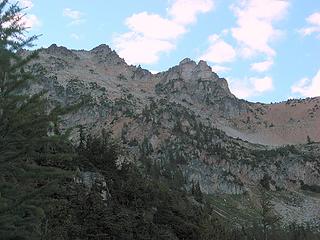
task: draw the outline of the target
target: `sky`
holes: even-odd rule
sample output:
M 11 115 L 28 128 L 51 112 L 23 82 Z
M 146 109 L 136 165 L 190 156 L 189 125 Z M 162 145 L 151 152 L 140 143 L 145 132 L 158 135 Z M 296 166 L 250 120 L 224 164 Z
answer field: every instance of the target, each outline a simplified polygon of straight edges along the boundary
M 20 0 L 19 4 L 27 8 L 25 21 L 30 29 L 29 34 L 42 34 L 36 43 L 38 47 L 48 47 L 53 43 L 73 49 L 84 49 L 89 50 L 101 44 L 107 44 L 119 54 L 128 64 L 139 65 L 153 72 L 165 71 L 187 57 L 196 61 L 205 60 L 219 76 L 227 79 L 230 89 L 236 96 L 250 101 L 267 103 L 283 101 L 289 98 L 302 98 L 320 96 L 320 0 L 133 0 Z

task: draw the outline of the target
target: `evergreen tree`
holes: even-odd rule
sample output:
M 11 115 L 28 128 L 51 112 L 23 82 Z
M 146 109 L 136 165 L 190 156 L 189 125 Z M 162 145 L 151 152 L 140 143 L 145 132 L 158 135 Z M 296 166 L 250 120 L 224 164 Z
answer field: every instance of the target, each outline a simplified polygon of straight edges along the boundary
M 259 218 L 260 218 L 259 222 L 262 229 L 262 239 L 267 240 L 269 239 L 269 236 L 272 231 L 276 228 L 280 220 L 280 217 L 273 212 L 273 206 L 271 197 L 264 186 L 261 186 L 260 189 L 261 189 L 260 202 Z
M 192 187 L 191 192 L 192 194 L 198 202 L 202 202 L 203 198 L 202 192 L 201 190 L 199 180 L 196 184 L 192 183 Z
M 313 143 L 313 142 L 310 137 L 311 136 L 307 135 L 307 144 L 309 144 Z
M 26 94 L 29 84 L 34 80 L 32 74 L 27 68 L 27 64 L 36 57 L 37 52 L 23 54 L 24 48 L 31 47 L 38 36 L 26 37 L 27 29 L 23 23 L 24 15 L 21 8 L 16 4 L 10 5 L 7 0 L 2 0 L 0 4 L 0 170 L 0 239 L 39 239 L 45 232 L 45 224 L 48 220 L 44 206 L 48 205 L 48 195 L 54 193 L 58 186 L 58 182 L 67 176 L 68 172 L 57 168 L 62 161 L 71 160 L 71 156 L 67 157 L 70 152 L 71 148 L 61 136 L 49 136 L 50 127 L 57 121 L 58 108 L 47 114 L 47 103 L 44 99 L 42 93 L 32 95 Z

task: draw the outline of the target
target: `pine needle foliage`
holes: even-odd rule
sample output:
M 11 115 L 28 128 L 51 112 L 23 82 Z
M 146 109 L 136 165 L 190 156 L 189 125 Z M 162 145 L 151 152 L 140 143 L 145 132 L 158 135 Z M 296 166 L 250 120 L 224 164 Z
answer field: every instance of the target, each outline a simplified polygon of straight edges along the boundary
M 11 4 L 6 0 L 2 0 L 0 4 L 0 170 L 0 239 L 40 239 L 43 232 L 43 223 L 46 219 L 46 212 L 44 205 L 48 196 L 57 189 L 59 180 L 66 178 L 69 174 L 66 166 L 65 169 L 57 168 L 59 162 L 70 160 L 72 152 L 71 147 L 62 136 L 50 134 L 51 129 L 58 119 L 56 113 L 48 113 L 47 108 L 48 104 L 42 92 L 32 95 L 26 94 L 29 85 L 34 79 L 32 74 L 27 67 L 28 63 L 38 56 L 36 51 L 26 54 L 24 49 L 32 46 L 37 36 L 27 37 L 27 29 L 24 24 L 24 17 L 23 10 L 16 4 Z

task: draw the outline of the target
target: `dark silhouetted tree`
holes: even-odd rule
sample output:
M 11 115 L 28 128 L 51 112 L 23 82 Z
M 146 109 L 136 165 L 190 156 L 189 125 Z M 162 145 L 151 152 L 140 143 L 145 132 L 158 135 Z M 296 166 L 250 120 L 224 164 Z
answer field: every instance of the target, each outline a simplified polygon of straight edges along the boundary
M 47 195 L 55 191 L 58 181 L 68 175 L 66 171 L 56 168 L 63 161 L 72 159 L 66 157 L 70 151 L 70 147 L 63 138 L 50 133 L 51 128 L 57 120 L 58 108 L 47 114 L 47 102 L 43 97 L 43 93 L 31 95 L 27 94 L 29 84 L 34 80 L 32 74 L 28 69 L 28 63 L 37 56 L 37 52 L 23 54 L 24 48 L 31 47 L 37 36 L 26 37 L 27 29 L 23 23 L 24 15 L 21 8 L 16 4 L 10 5 L 7 0 L 2 0 L 0 4 L 0 170 L 0 239 L 39 239 L 44 231 L 43 224 L 47 219 L 44 207 Z

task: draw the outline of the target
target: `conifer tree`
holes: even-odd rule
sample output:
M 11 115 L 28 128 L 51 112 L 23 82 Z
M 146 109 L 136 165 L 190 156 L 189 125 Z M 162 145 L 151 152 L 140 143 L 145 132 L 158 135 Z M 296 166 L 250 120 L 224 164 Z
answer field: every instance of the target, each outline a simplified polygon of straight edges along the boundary
M 27 94 L 29 84 L 34 80 L 32 74 L 27 67 L 29 62 L 36 57 L 37 51 L 25 53 L 24 48 L 31 47 L 37 36 L 26 37 L 27 29 L 23 22 L 24 14 L 18 4 L 9 4 L 7 0 L 1 0 L 0 5 L 0 170 L 0 239 L 39 239 L 44 233 L 44 223 L 48 220 L 44 206 L 48 204 L 48 195 L 54 192 L 60 179 L 65 179 L 69 172 L 57 168 L 59 162 L 73 159 L 68 155 L 71 150 L 70 145 L 66 143 L 65 139 L 59 136 L 49 136 L 49 128 L 57 119 L 58 109 L 47 114 L 47 102 L 44 98 L 42 93 L 31 95 Z
M 272 200 L 270 194 L 265 187 L 265 186 L 261 185 L 260 188 L 261 193 L 260 198 L 260 202 L 259 219 L 260 217 L 259 223 L 261 227 L 262 233 L 262 239 L 267 240 L 269 239 L 270 232 L 276 228 L 280 220 L 280 216 L 276 215 L 273 211 L 273 207 Z

